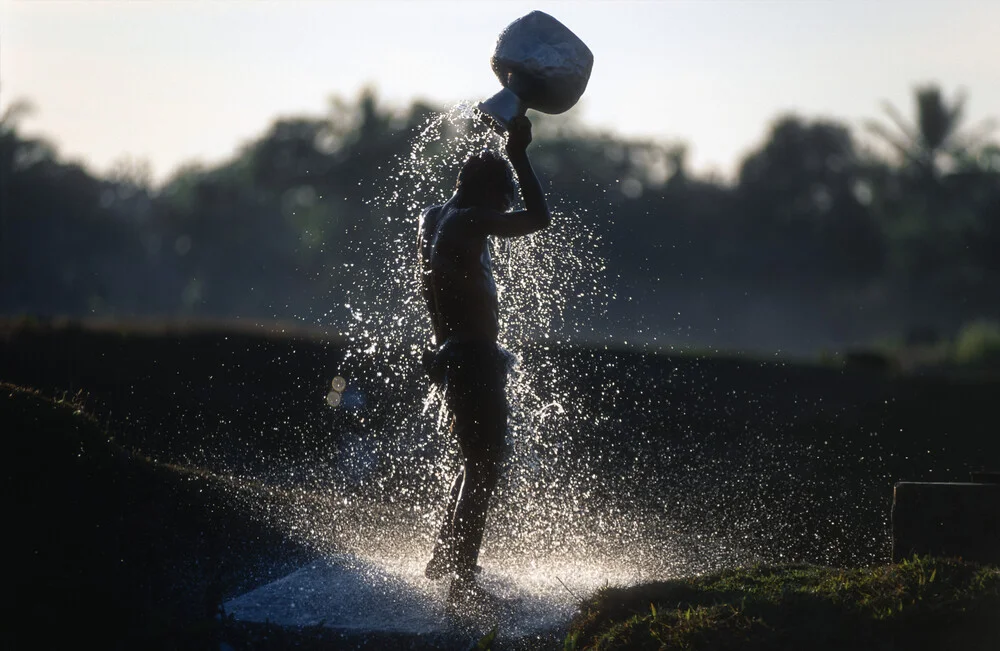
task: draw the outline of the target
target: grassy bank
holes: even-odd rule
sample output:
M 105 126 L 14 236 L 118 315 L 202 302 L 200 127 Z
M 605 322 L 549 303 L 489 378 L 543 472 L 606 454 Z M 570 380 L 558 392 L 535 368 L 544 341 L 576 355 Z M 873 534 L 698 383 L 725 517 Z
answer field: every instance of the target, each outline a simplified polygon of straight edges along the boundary
M 104 428 L 73 399 L 52 399 L 30 389 L 0 382 L 0 421 L 9 455 L 4 477 L 9 541 L 14 545 L 11 593 L 13 601 L 3 639 L 17 648 L 42 648 L 52 627 L 72 632 L 73 639 L 111 649 L 130 643 L 138 648 L 188 648 L 209 642 L 219 632 L 212 630 L 220 602 L 228 594 L 280 574 L 304 561 L 308 553 L 236 502 L 226 482 L 207 473 L 156 463 L 121 447 L 108 436 Z
M 939 650 L 994 651 L 1000 647 L 1000 569 L 942 559 L 916 558 L 899 564 L 859 569 L 839 569 L 802 565 L 736 569 L 710 575 L 625 588 L 606 588 L 585 600 L 581 614 L 574 620 L 566 644 L 566 649 L 688 649 L 700 651 L 802 649 L 821 651 L 904 650 Z

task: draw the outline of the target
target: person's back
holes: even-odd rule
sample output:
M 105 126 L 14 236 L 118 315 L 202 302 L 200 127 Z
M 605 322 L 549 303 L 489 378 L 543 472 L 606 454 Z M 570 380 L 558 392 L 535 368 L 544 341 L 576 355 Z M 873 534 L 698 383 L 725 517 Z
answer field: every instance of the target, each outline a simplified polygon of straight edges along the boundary
M 488 245 L 488 236 L 513 237 L 530 234 L 548 226 L 551 221 L 542 191 L 524 152 L 531 139 L 529 121 L 521 117 L 508 135 L 507 150 L 522 191 L 526 209 L 507 213 L 515 189 L 508 165 L 500 157 L 489 152 L 469 158 L 460 174 L 455 193 L 445 204 L 429 208 L 422 213 L 418 237 L 422 293 L 430 313 L 436 347 L 425 355 L 424 363 L 433 382 L 444 385 L 446 403 L 453 417 L 453 429 L 464 465 L 453 486 L 448 509 L 425 575 L 432 579 L 454 576 L 451 595 L 465 597 L 472 586 L 490 498 L 497 482 L 506 442 L 507 412 L 505 389 L 509 355 L 496 344 L 499 328 L 498 300 Z

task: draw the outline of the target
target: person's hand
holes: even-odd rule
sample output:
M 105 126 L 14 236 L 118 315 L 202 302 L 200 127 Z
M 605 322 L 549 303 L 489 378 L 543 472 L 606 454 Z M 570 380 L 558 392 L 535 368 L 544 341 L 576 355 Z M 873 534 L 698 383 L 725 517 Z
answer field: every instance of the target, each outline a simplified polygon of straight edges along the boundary
M 509 155 L 524 153 L 528 145 L 532 141 L 531 124 L 529 120 L 526 116 L 517 116 L 512 121 L 507 133 L 506 150 Z

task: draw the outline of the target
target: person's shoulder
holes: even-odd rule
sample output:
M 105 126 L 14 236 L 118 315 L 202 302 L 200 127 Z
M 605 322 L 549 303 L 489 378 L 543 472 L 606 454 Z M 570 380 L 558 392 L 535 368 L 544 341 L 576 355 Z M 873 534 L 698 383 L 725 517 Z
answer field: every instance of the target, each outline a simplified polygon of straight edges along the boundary
M 447 203 L 442 205 L 429 207 L 425 212 L 427 216 L 424 218 L 431 222 L 436 222 L 442 226 L 440 227 L 449 229 L 458 228 L 468 224 L 476 218 L 480 209 L 474 206 L 470 207 L 459 207 L 453 204 Z
M 421 213 L 421 218 L 425 219 L 428 217 L 439 213 L 443 207 L 442 205 L 438 204 L 429 206 L 423 209 Z
M 421 229 L 425 229 L 438 220 L 443 206 L 441 205 L 433 205 L 425 208 L 421 211 L 419 219 L 419 225 Z
M 475 221 L 484 218 L 492 218 L 503 214 L 493 209 L 482 206 L 473 205 L 455 210 L 456 215 L 460 215 L 460 218 L 464 221 Z
M 454 232 L 463 236 L 482 236 L 486 234 L 484 227 L 488 219 L 492 218 L 494 211 L 478 206 L 468 206 L 460 208 L 453 208 L 441 216 L 440 229 Z

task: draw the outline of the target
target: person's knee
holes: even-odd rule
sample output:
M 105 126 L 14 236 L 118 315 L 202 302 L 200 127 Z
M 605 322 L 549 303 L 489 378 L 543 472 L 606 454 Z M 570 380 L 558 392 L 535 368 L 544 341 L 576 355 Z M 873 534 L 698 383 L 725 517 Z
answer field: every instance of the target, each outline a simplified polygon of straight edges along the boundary
M 472 460 L 466 464 L 466 484 L 472 491 L 490 493 L 498 482 L 500 474 L 500 465 L 491 454 L 489 458 L 483 458 Z

